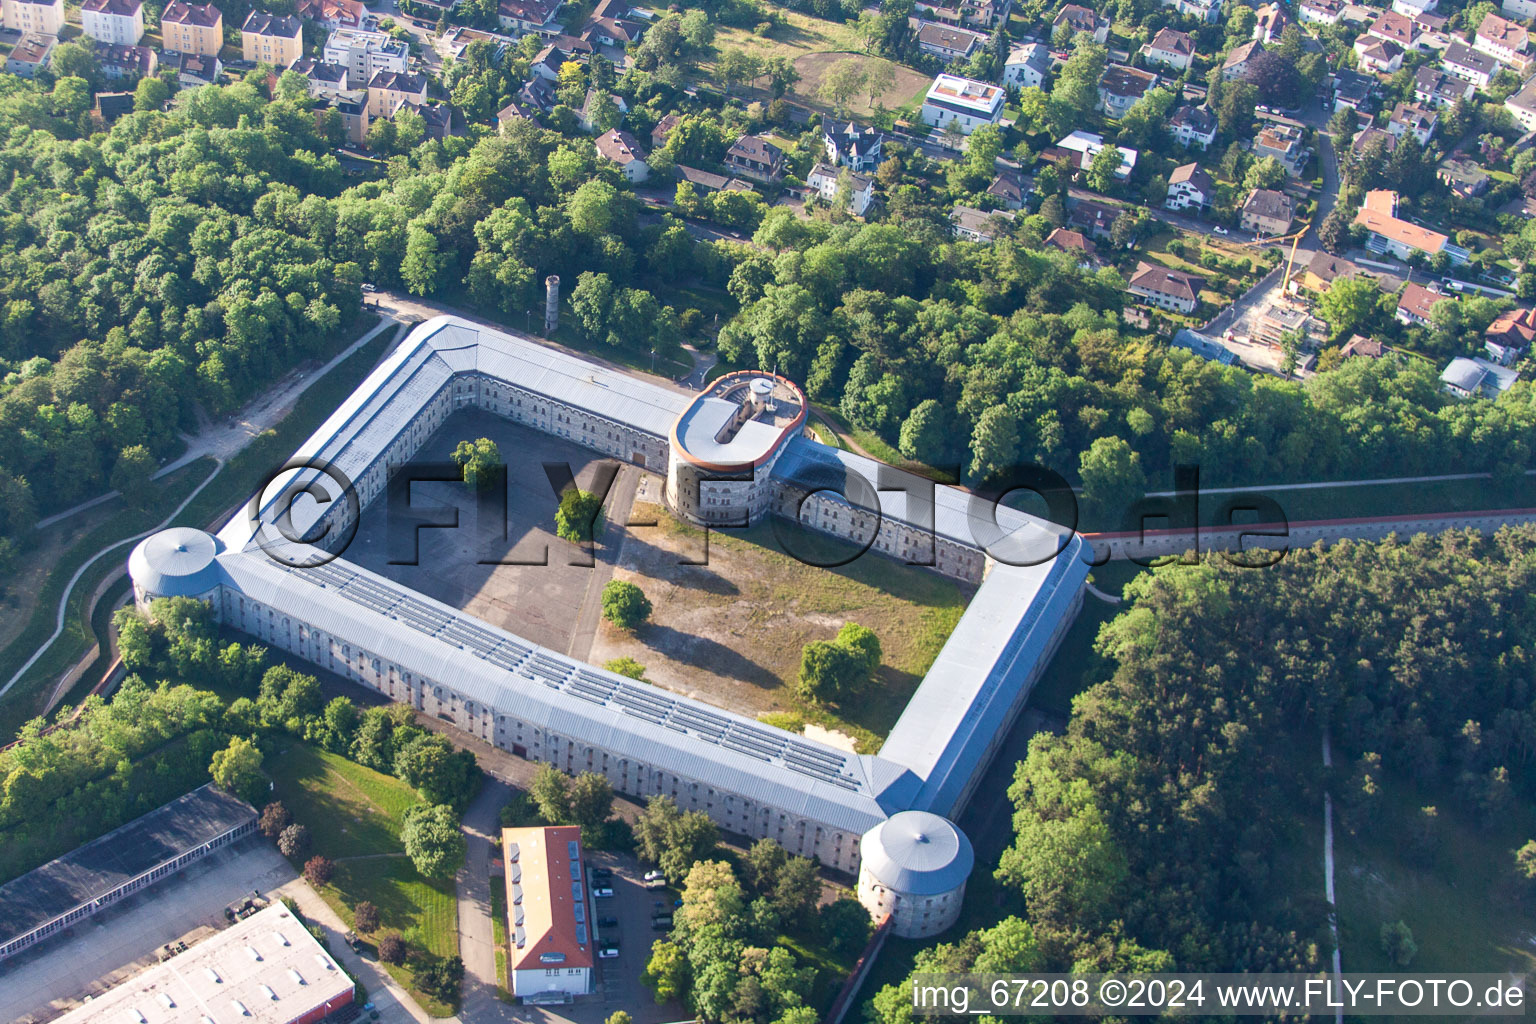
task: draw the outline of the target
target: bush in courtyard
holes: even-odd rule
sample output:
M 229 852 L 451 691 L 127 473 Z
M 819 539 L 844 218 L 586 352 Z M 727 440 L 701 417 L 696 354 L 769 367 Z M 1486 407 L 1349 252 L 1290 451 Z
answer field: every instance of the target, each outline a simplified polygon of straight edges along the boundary
M 358 932 L 369 933 L 376 931 L 380 925 L 380 917 L 378 909 L 371 901 L 361 901 L 354 907 L 354 927 Z
M 629 656 L 623 656 L 618 658 L 610 659 L 603 666 L 606 670 L 640 681 L 645 681 L 645 666 Z
M 311 840 L 308 829 L 303 824 L 290 824 L 280 834 L 277 841 L 278 849 L 284 856 L 294 860 L 302 858 L 309 851 Z
M 410 808 L 404 813 L 401 837 L 406 852 L 421 875 L 432 878 L 448 878 L 453 876 L 464 859 L 466 843 L 452 808 L 446 805 L 430 805 L 422 804 Z
M 468 440 L 460 441 L 451 455 L 452 460 L 462 468 L 465 482 L 472 488 L 483 489 L 493 484 L 501 475 L 497 472 L 503 465 L 498 446 L 490 439 L 482 437 L 472 442 Z
M 612 580 L 605 585 L 601 598 L 603 616 L 616 626 L 627 631 L 633 631 L 649 617 L 653 609 L 651 601 L 637 585 L 626 581 Z
M 403 963 L 406 957 L 407 951 L 406 943 L 400 934 L 391 932 L 380 938 L 377 945 L 377 955 L 382 962 L 397 965 Z
M 280 801 L 269 802 L 263 809 L 258 826 L 263 835 L 274 840 L 293 822 L 292 815 Z
M 557 536 L 572 543 L 585 543 L 591 541 L 598 531 L 602 513 L 602 498 L 591 492 L 572 487 L 566 490 L 560 500 L 556 513 Z
M 334 863 L 331 859 L 324 856 L 317 855 L 311 858 L 305 863 L 303 871 L 304 876 L 311 885 L 318 887 L 327 884 L 331 879 L 334 873 Z

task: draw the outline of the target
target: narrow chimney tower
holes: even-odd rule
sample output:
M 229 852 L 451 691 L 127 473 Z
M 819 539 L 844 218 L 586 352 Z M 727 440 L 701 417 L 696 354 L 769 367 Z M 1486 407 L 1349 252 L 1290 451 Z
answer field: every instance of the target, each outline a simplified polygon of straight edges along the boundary
M 554 332 L 558 325 L 559 295 L 560 279 L 558 275 L 549 275 L 546 279 L 546 303 L 544 325 L 546 335 Z

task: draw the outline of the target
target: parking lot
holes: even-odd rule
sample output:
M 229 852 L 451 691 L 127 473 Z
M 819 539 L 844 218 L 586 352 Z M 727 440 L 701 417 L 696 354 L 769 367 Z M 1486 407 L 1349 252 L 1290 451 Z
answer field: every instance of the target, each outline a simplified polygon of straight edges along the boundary
M 651 918 L 658 900 L 670 913 L 675 895 L 669 890 L 646 890 L 641 879 L 645 870 L 634 857 L 610 853 L 593 853 L 588 856 L 589 866 L 612 869 L 612 897 L 593 900 L 595 923 L 610 917 L 617 920 L 617 926 L 596 927 L 598 949 L 617 939 L 619 957 L 598 960 L 594 995 L 563 1008 L 560 1015 L 582 1022 L 602 1020 L 619 1008 L 629 1012 L 637 1024 L 649 1024 L 680 1019 L 681 1007 L 658 1006 L 650 990 L 640 981 L 654 941 L 665 937 L 666 931 L 652 931 Z

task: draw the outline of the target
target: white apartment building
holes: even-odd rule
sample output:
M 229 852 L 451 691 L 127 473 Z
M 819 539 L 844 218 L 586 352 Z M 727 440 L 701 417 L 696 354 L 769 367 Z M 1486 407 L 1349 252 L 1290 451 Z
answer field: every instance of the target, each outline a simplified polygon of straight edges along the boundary
M 1002 87 L 947 74 L 941 74 L 936 77 L 925 98 L 921 114 L 923 122 L 939 129 L 944 129 L 952 122 L 958 125 L 962 133 L 967 135 L 982 125 L 996 123 L 1000 116 L 1005 96 Z
M 376 73 L 383 72 L 405 73 L 407 67 L 408 50 L 405 43 L 383 32 L 349 28 L 341 28 L 332 33 L 325 45 L 323 57 L 325 63 L 340 65 L 347 69 L 347 88 L 366 88 Z
M 144 18 L 140 0 L 83 0 L 81 7 L 82 31 L 99 42 L 120 45 L 137 45 L 144 33 Z

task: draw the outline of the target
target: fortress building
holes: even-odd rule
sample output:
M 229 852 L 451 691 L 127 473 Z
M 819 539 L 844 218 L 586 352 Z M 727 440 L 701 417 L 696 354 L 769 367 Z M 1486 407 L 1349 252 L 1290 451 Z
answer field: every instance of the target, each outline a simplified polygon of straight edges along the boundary
M 953 818 L 961 811 L 1080 606 L 1087 570 L 1082 539 L 1054 525 L 822 444 L 805 434 L 806 400 L 794 383 L 761 371 L 725 375 L 696 397 L 653 385 L 521 338 L 440 316 L 419 326 L 294 455 L 315 465 L 289 470 L 214 536 L 187 530 L 165 531 L 139 544 L 129 562 L 139 606 L 165 594 L 204 597 L 224 624 L 461 728 L 512 753 L 572 772 L 595 770 L 630 797 L 669 794 L 683 810 L 703 810 L 728 831 L 778 840 L 789 851 L 851 874 L 859 872 L 862 844 L 902 811 Z M 347 561 L 344 546 L 359 514 L 453 411 L 473 406 L 666 476 L 665 499 L 678 515 L 699 524 L 726 524 L 779 516 L 978 585 L 975 596 L 878 754 L 857 755 L 583 663 L 498 628 Z M 881 882 L 882 892 L 865 903 L 878 913 L 937 894 Z M 317 467 L 321 461 L 355 484 L 356 501 L 337 500 L 342 486 Z M 960 836 L 947 873 L 955 874 L 969 844 Z M 287 518 L 289 537 L 320 538 L 317 547 L 289 541 L 276 529 Z M 339 555 L 319 565 L 321 547 Z M 291 499 L 305 488 L 322 497 Z

